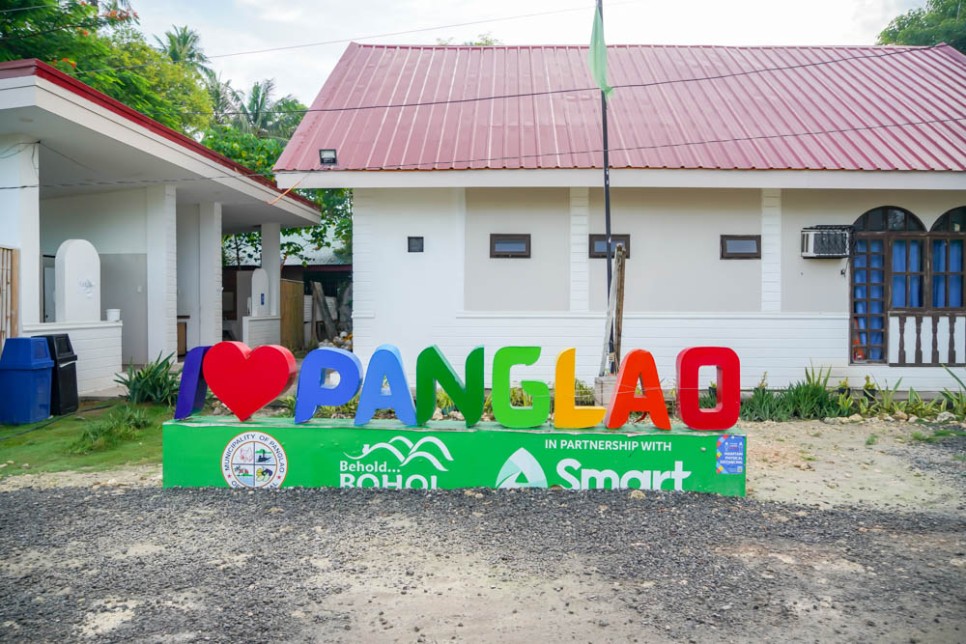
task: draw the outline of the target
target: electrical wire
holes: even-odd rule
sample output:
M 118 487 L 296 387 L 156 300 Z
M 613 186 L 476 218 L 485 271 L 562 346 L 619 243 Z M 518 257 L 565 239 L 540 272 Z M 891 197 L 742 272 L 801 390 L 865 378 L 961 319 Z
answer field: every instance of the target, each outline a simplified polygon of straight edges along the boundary
M 295 110 L 266 110 L 257 112 L 261 114 L 296 114 L 342 112 L 377 109 L 390 109 L 427 106 L 458 104 L 495 100 L 514 99 L 593 91 L 600 91 L 598 86 L 562 89 L 465 98 L 425 101 L 326 108 L 310 108 Z M 732 72 L 706 76 L 638 83 L 630 83 L 613 85 L 614 89 L 648 88 L 685 83 L 711 81 L 774 72 L 811 68 L 840 63 L 880 58 L 920 52 L 935 49 L 938 45 L 933 46 L 892 51 L 886 53 L 844 57 L 839 59 Z M 181 112 L 185 114 L 224 116 L 246 114 L 240 110 L 212 112 Z
M 291 45 L 205 56 L 207 60 L 249 55 L 269 53 L 305 48 L 342 44 L 353 42 L 435 31 L 447 29 L 538 17 L 587 10 L 586 6 L 560 9 L 487 19 L 390 32 L 308 43 L 296 45 Z M 74 70 L 77 75 L 99 73 L 108 71 L 133 69 L 160 64 L 164 61 L 153 61 L 136 65 L 88 70 Z M 644 0 L 625 0 L 627 1 L 611 3 L 612 7 L 639 3 Z
M 843 133 L 914 126 L 965 122 L 966 116 L 954 118 L 913 121 L 901 123 L 873 125 L 844 128 L 718 139 L 711 139 L 674 143 L 610 148 L 610 152 L 623 152 L 745 142 L 772 139 L 830 135 Z M 228 178 L 268 178 L 259 173 L 226 173 L 212 176 L 163 179 L 141 179 L 79 182 L 54 184 L 29 184 L 9 186 L 0 186 L 0 190 L 35 188 L 64 188 L 127 185 L 139 185 L 210 181 Z M 363 167 L 354 169 L 367 171 L 386 170 L 398 170 L 428 165 L 440 166 L 555 156 L 598 154 L 604 152 L 600 147 L 595 149 L 555 151 L 551 152 L 451 160 Z

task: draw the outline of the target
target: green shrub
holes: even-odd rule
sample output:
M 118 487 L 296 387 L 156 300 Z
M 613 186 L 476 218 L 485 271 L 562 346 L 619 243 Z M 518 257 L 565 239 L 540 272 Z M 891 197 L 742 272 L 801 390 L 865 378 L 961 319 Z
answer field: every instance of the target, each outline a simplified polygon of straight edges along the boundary
M 771 391 L 763 387 L 755 387 L 750 398 L 742 402 L 740 416 L 742 420 L 751 421 L 787 421 L 790 417 L 790 412 L 782 394 Z
M 159 354 L 158 360 L 146 364 L 140 369 L 135 370 L 132 364 L 128 366 L 127 373 L 116 376 L 115 382 L 124 386 L 127 390 L 127 399 L 132 403 L 155 402 L 167 405 L 173 405 L 177 399 L 180 377 L 178 373 L 174 373 L 171 369 L 174 358 L 173 353 L 162 359 Z
M 943 389 L 942 396 L 946 403 L 947 409 L 961 420 L 966 416 L 966 383 L 950 369 L 944 365 L 944 369 L 956 380 L 960 387 L 958 391 L 952 391 L 948 389 Z
M 579 379 L 575 379 L 575 406 L 595 406 L 595 399 L 594 388 L 588 385 Z
M 457 409 L 453 400 L 443 389 L 438 388 L 436 394 L 436 407 L 445 415 Z
M 314 417 L 321 418 L 354 418 L 358 409 L 359 399 L 358 393 L 348 402 L 338 407 L 319 407 Z
M 278 415 L 281 417 L 294 417 L 295 413 L 296 399 L 294 396 L 285 396 L 278 399 L 275 404 L 280 410 Z
M 107 450 L 115 447 L 122 442 L 135 439 L 141 430 L 149 426 L 150 422 L 144 410 L 131 406 L 126 405 L 117 407 L 99 419 L 90 421 L 69 451 L 78 454 Z
M 803 419 L 819 419 L 838 415 L 839 411 L 838 403 L 832 396 L 820 379 L 816 380 L 807 376 L 806 381 L 800 381 L 792 384 L 781 395 L 782 401 L 792 417 Z M 827 385 L 827 375 L 825 381 Z

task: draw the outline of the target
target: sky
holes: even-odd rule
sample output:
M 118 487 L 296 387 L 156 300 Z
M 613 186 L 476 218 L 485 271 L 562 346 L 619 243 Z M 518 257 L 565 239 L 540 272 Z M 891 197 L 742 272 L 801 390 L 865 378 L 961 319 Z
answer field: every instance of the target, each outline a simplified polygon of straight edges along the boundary
M 275 78 L 278 98 L 290 94 L 310 105 L 350 41 L 391 44 L 436 44 L 440 38 L 457 44 L 487 33 L 508 45 L 589 43 L 595 0 L 299 0 L 131 0 L 140 17 L 140 26 L 150 42 L 175 25 L 188 25 L 200 34 L 202 47 L 211 60 L 211 66 L 237 89 L 249 89 L 254 81 Z M 608 44 L 752 45 L 847 45 L 874 44 L 877 35 L 896 15 L 926 3 L 921 0 L 604 0 L 605 37 Z M 235 54 L 283 47 L 288 49 L 261 53 Z

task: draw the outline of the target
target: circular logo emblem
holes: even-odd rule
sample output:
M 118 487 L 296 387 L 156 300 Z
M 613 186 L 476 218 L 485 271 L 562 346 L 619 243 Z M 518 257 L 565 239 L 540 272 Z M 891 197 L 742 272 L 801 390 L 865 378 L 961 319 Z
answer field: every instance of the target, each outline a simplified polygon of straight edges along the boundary
M 284 480 L 287 472 L 287 460 L 285 452 L 279 442 L 270 435 L 258 432 L 247 432 L 234 437 L 228 444 L 223 452 L 222 463 L 223 475 L 227 483 L 234 488 L 242 487 L 249 488 L 279 488 Z

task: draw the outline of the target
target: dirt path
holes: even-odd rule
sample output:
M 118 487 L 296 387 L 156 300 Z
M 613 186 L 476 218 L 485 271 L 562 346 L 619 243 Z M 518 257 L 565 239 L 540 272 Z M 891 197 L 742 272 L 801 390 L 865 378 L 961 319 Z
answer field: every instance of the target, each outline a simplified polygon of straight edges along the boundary
M 132 468 L 99 474 L 55 474 L 9 477 L 0 481 L 0 631 L 2 641 L 383 641 L 387 642 L 680 641 L 963 641 L 966 633 L 966 440 L 955 438 L 933 444 L 910 440 L 922 426 L 877 422 L 846 425 L 803 423 L 749 425 L 749 498 L 631 492 L 502 491 L 396 492 L 317 490 L 258 493 L 199 490 L 161 490 L 158 468 Z

